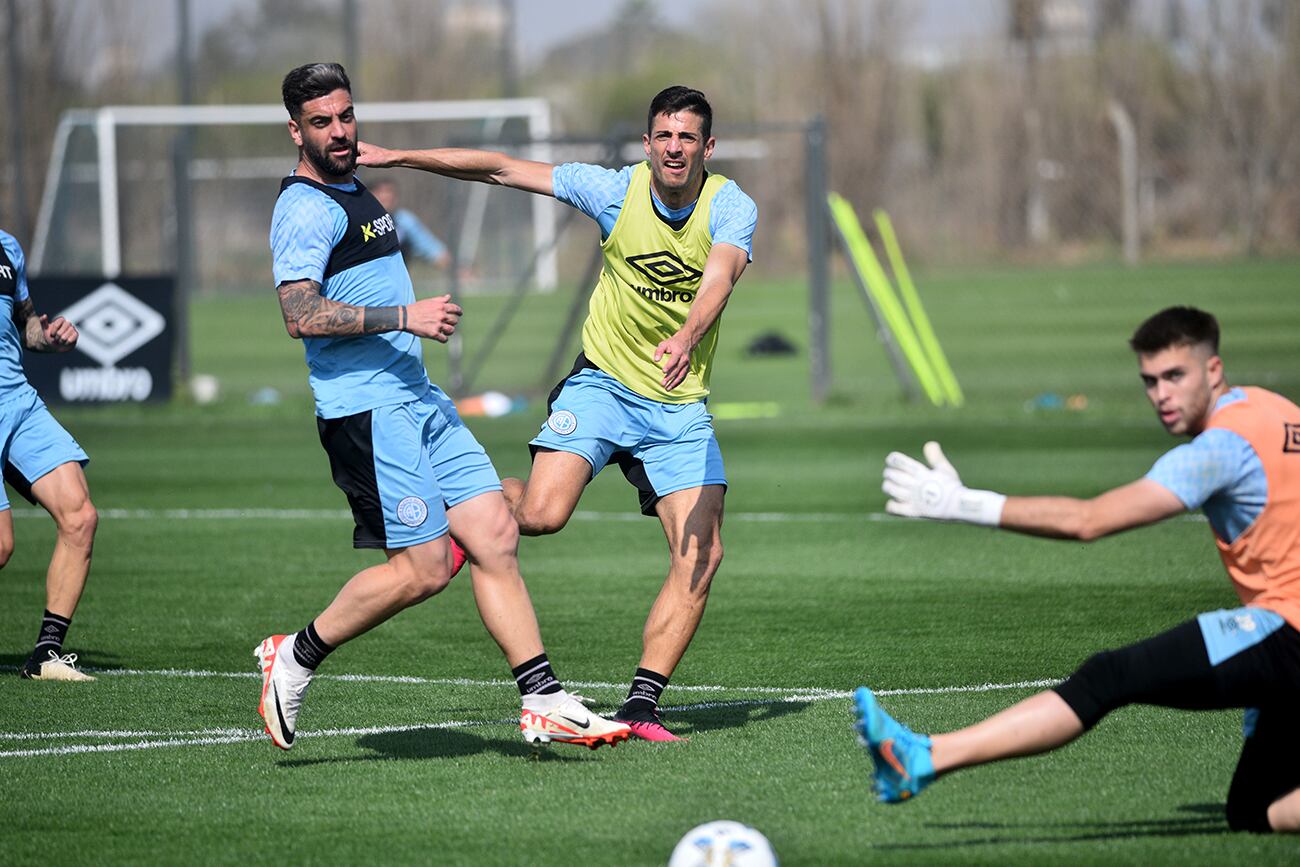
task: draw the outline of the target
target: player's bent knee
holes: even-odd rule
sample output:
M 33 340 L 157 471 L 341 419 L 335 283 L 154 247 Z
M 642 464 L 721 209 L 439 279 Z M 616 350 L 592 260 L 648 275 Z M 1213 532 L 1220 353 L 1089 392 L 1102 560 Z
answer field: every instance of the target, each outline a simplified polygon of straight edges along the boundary
M 55 518 L 59 534 L 72 544 L 78 547 L 90 547 L 97 529 L 98 521 L 98 514 L 96 509 L 88 498 L 79 505 L 60 514 Z
M 686 552 L 673 554 L 674 559 L 679 560 L 694 573 L 703 573 L 712 576 L 720 567 L 723 557 L 723 548 L 720 541 L 716 540 L 706 544 L 692 544 L 688 546 Z
M 494 519 L 486 526 L 481 526 L 476 533 L 474 540 L 467 545 L 467 552 L 474 564 L 485 567 L 490 571 L 497 569 L 506 561 L 516 561 L 518 553 L 520 530 L 514 518 L 504 511 L 499 520 Z
M 450 582 L 450 572 L 448 567 L 444 566 L 418 571 L 406 584 L 409 594 L 410 603 L 414 604 L 425 600 L 441 592 Z
M 13 540 L 0 540 L 0 569 L 4 568 L 7 564 L 12 555 L 14 548 Z
M 396 558 L 389 563 L 404 593 L 404 601 L 409 605 L 413 605 L 441 592 L 449 583 L 451 579 L 449 563 L 435 558 L 421 558 L 415 562 Z
M 548 508 L 533 508 L 522 504 L 515 515 L 518 529 L 520 533 L 531 536 L 546 535 L 557 533 L 564 528 L 569 517 L 562 509 Z

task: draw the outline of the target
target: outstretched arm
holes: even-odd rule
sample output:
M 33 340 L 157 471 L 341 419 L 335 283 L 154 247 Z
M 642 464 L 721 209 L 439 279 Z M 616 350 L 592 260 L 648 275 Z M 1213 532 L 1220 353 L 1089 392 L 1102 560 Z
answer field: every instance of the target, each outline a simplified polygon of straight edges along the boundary
M 72 323 L 61 316 L 49 321 L 46 315 L 37 315 L 32 301 L 29 297 L 15 303 L 13 310 L 13 320 L 23 339 L 24 345 L 28 350 L 38 352 L 66 352 L 74 347 L 80 334 Z
M 441 148 L 422 150 L 390 150 L 359 141 L 358 165 L 375 168 L 401 167 L 418 169 L 457 179 L 499 185 L 549 196 L 553 195 L 552 172 L 554 168 L 552 164 L 515 158 L 498 152 L 458 148 Z
M 1058 497 L 1008 497 L 1003 507 L 999 526 L 1025 534 L 1087 541 L 1160 521 L 1186 511 L 1185 507 L 1176 495 L 1158 483 L 1148 479 L 1140 479 L 1089 499 Z
M 320 284 L 311 279 L 282 283 L 277 289 L 286 329 L 291 337 L 340 337 L 403 331 L 445 343 L 454 331 L 463 310 L 446 295 L 419 300 L 409 305 L 391 306 L 354 306 L 322 297 Z
M 713 245 L 707 259 L 697 295 L 692 303 L 686 322 L 673 336 L 659 343 L 653 356 L 656 363 L 667 358 L 663 365 L 664 375 L 662 383 L 667 390 L 672 390 L 684 380 L 690 369 L 690 353 L 718 319 L 726 305 L 730 295 L 748 263 L 748 256 L 745 250 L 728 243 Z
M 882 488 L 890 498 L 886 510 L 900 516 L 964 522 L 999 527 L 1030 535 L 1087 541 L 1155 522 L 1186 511 L 1186 505 L 1171 491 L 1151 479 L 1141 479 L 1089 499 L 1062 497 L 1009 497 L 990 491 L 967 488 L 936 442 L 929 442 L 923 449 L 929 466 L 896 451 L 887 456 Z

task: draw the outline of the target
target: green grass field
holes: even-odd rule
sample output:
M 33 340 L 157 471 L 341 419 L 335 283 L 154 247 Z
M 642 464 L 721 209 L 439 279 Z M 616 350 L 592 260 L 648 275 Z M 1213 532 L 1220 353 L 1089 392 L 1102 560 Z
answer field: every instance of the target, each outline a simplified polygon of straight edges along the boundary
M 317 442 L 300 347 L 284 335 L 273 296 L 199 300 L 194 306 L 195 370 L 219 376 L 224 394 L 212 405 L 56 411 L 94 458 L 87 472 L 102 516 L 92 577 L 67 644 L 100 678 L 92 685 L 37 684 L 14 678 L 38 625 L 53 523 L 18 502 L 16 554 L 0 576 L 0 864 L 166 864 L 195 863 L 662 864 L 687 828 L 711 818 L 737 818 L 767 833 L 784 864 L 1277 864 L 1296 861 L 1296 840 L 1229 834 L 1221 810 L 1240 742 L 1240 712 L 1194 714 L 1135 707 L 1113 714 L 1090 736 L 1058 753 L 957 774 L 905 806 L 877 805 L 868 791 L 869 762 L 851 734 L 848 692 L 862 682 L 886 692 L 885 706 L 922 731 L 965 725 L 1068 673 L 1093 651 L 1140 638 L 1234 600 L 1204 522 L 1189 518 L 1085 546 L 881 517 L 880 469 L 885 453 L 939 439 L 968 484 L 1016 492 L 1087 495 L 1140 476 L 1171 443 L 1146 405 L 1125 340 L 1138 321 L 1168 303 L 1197 303 L 1221 317 L 1228 377 L 1300 397 L 1300 262 L 1292 261 L 923 274 L 917 279 L 970 404 L 957 412 L 903 404 L 863 308 L 847 283 L 836 286 L 833 398 L 820 408 L 807 399 L 806 306 L 802 285 L 746 279 L 728 307 L 714 381 L 714 403 L 777 402 L 778 416 L 717 421 L 730 480 L 725 559 L 702 627 L 665 697 L 668 721 L 689 743 L 532 750 L 517 735 L 517 697 L 504 662 L 477 619 L 467 578 L 333 655 L 308 698 L 295 750 L 282 754 L 261 734 L 252 648 L 265 634 L 302 627 L 373 554 L 350 549 L 350 523 Z M 638 658 L 642 622 L 667 564 L 658 522 L 635 516 L 635 494 L 614 470 L 595 481 L 563 534 L 523 542 L 521 560 L 557 672 L 608 711 L 618 703 Z M 478 384 L 519 393 L 536 387 L 565 305 L 541 297 L 529 302 Z M 542 419 L 538 404 L 522 414 L 469 422 L 504 474 L 527 472 L 526 440 Z M 746 359 L 743 346 L 769 329 L 790 335 L 802 348 L 792 359 Z M 501 301 L 470 297 L 464 329 L 471 354 Z M 1041 394 L 1087 395 L 1084 411 L 1034 408 Z M 248 395 L 268 385 L 283 395 L 279 405 L 250 405 Z M 446 371 L 443 347 L 426 351 L 435 381 Z

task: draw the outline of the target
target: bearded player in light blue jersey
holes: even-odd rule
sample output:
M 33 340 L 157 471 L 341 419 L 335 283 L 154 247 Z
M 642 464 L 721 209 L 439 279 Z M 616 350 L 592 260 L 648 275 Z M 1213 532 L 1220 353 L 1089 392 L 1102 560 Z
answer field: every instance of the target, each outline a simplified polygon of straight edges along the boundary
M 273 742 L 284 750 L 293 746 L 300 707 L 315 669 L 333 649 L 442 590 L 455 572 L 448 530 L 455 533 L 468 556 L 475 598 L 484 623 L 510 663 L 521 694 L 521 734 L 531 743 L 554 741 L 596 747 L 628 738 L 629 728 L 594 715 L 562 688 L 545 654 L 532 604 L 516 563 L 518 533 L 493 466 L 444 393 L 430 382 L 423 364 L 420 337 L 445 342 L 454 331 L 462 311 L 447 295 L 417 301 L 399 248 L 393 218 L 353 175 L 356 164 L 356 121 L 347 74 L 339 64 L 323 63 L 299 67 L 286 74 L 282 88 L 290 135 L 299 150 L 298 168 L 282 182 L 270 234 L 278 296 L 288 334 L 304 341 L 320 436 L 334 479 L 347 496 L 355 520 L 354 547 L 382 549 L 387 560 L 353 576 L 324 611 L 297 634 L 268 636 L 255 650 L 264 677 L 260 711 Z
M 735 182 L 705 169 L 715 143 L 711 133 L 712 109 L 702 92 L 682 85 L 661 90 L 650 102 L 643 144 L 646 161 L 617 170 L 577 162 L 556 166 L 486 151 L 446 148 L 416 151 L 391 151 L 361 143 L 360 164 L 377 167 L 400 166 L 552 196 L 592 217 L 600 227 L 604 263 L 582 332 L 583 349 L 570 373 L 552 392 L 546 422 L 531 443 L 534 463 L 528 480 L 504 479 L 506 497 L 524 535 L 556 533 L 570 518 L 587 483 L 605 466 L 615 462 L 638 491 L 642 513 L 660 518 L 670 550 L 670 570 L 645 622 L 641 660 L 616 719 L 627 722 L 638 737 L 655 741 L 681 740 L 663 725 L 658 710 L 660 698 L 699 625 L 722 554 L 721 531 L 726 477 L 706 402 L 722 311 L 750 259 L 758 208 Z
M 75 668 L 76 654 L 63 654 L 62 646 L 88 577 L 97 518 L 82 467 L 89 461 L 85 452 L 53 417 L 26 378 L 22 364 L 22 349 L 37 352 L 69 352 L 79 337 L 76 327 L 64 318 L 37 315 L 27 285 L 24 254 L 14 236 L 0 230 L 0 458 L 6 482 L 29 501 L 42 506 L 56 521 L 57 536 L 46 579 L 46 607 L 35 647 L 19 673 L 24 679 L 91 682 L 94 678 Z M 7 563 L 14 549 L 14 525 L 9 500 L 0 487 L 0 568 Z

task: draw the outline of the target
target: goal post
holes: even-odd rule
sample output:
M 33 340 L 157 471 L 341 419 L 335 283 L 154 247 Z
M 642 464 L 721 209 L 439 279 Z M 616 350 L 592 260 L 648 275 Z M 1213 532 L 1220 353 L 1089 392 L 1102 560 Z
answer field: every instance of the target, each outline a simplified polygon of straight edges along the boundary
M 123 257 L 118 139 L 121 129 L 133 127 L 182 128 L 220 126 L 278 126 L 286 123 L 285 108 L 279 104 L 254 104 L 246 105 L 209 105 L 115 106 L 65 111 L 55 134 L 32 247 L 30 270 L 36 275 L 45 267 L 56 207 L 67 171 L 69 139 L 80 128 L 94 135 L 101 272 L 105 277 L 114 278 L 123 272 Z M 550 162 L 550 149 L 546 142 L 552 135 L 551 112 L 547 100 L 537 98 L 357 103 L 357 115 L 365 123 L 402 122 L 523 120 L 528 138 L 534 141 L 524 149 L 530 159 Z M 546 291 L 555 288 L 558 272 L 555 248 L 556 205 L 545 197 L 532 197 L 531 212 L 534 248 L 538 250 L 534 278 L 538 287 Z

